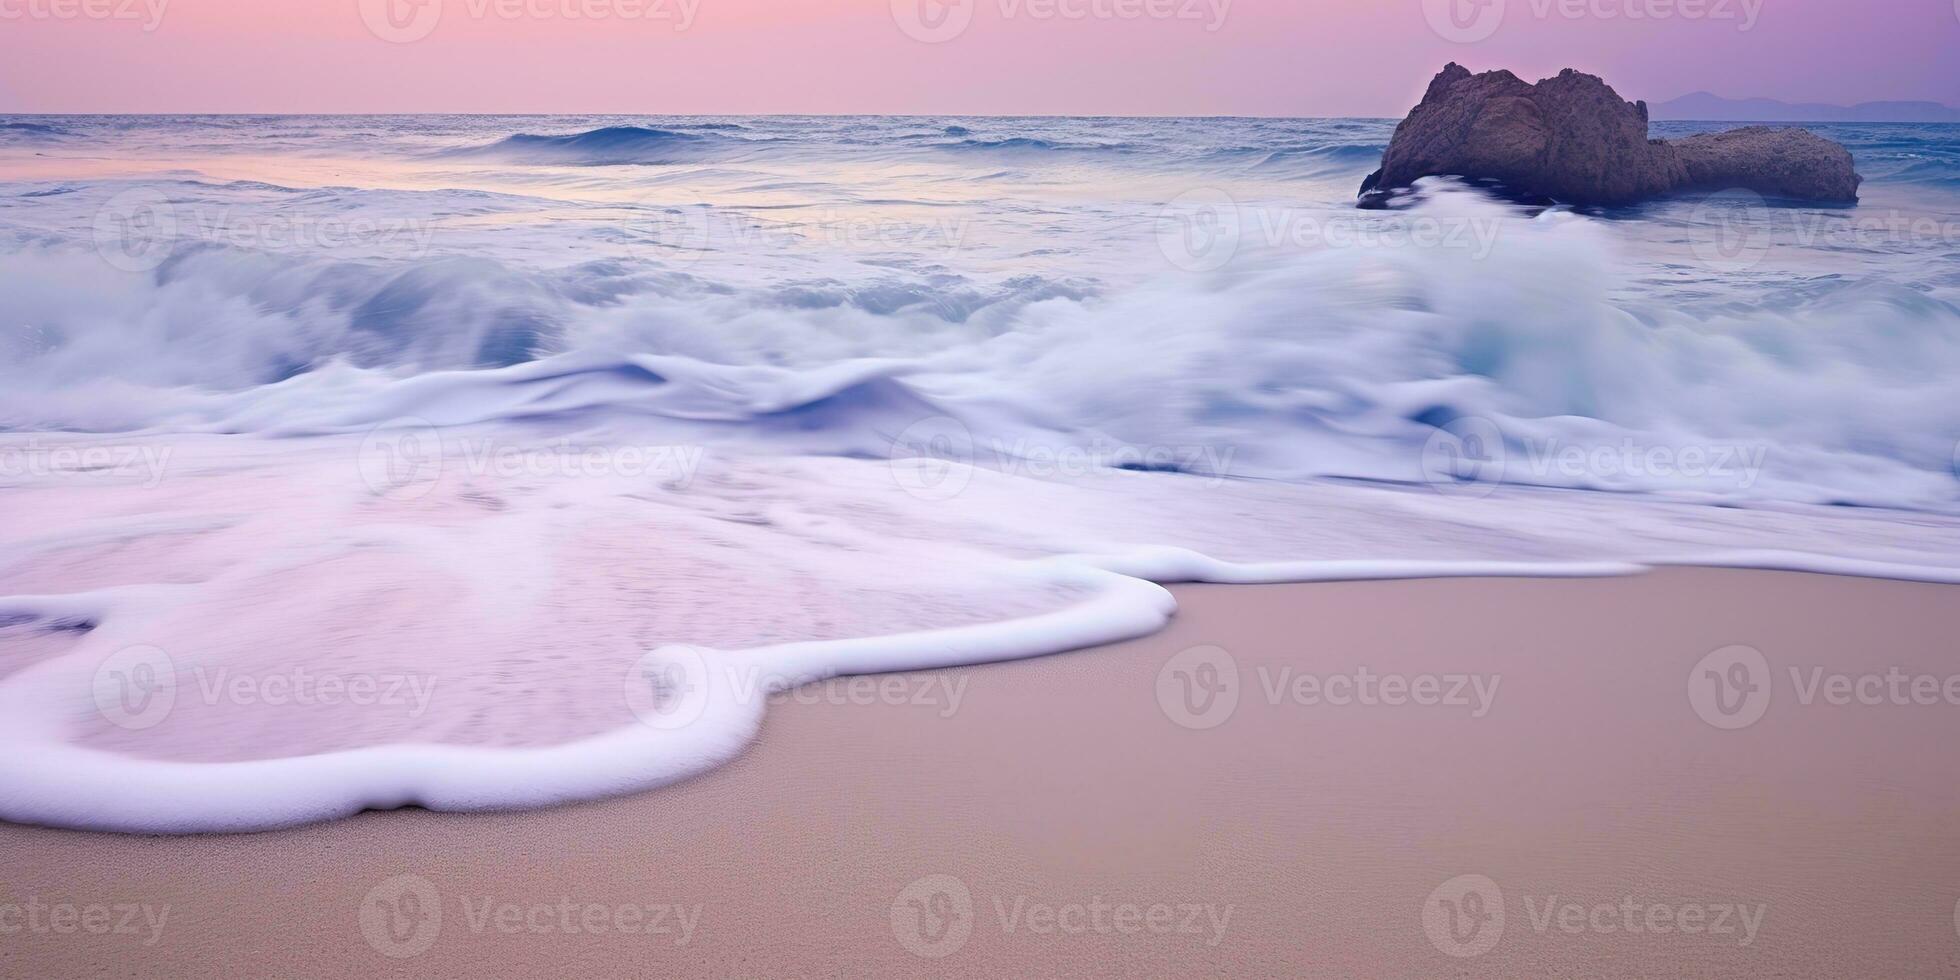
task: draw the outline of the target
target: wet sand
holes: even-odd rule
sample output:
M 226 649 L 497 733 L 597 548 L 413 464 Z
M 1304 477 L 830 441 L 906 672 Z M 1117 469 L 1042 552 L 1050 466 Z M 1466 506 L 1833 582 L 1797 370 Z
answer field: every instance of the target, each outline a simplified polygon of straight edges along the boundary
M 1171 629 L 1143 640 L 1041 660 L 819 685 L 771 709 L 760 740 L 736 763 L 681 785 L 623 799 L 532 813 L 460 815 L 398 810 L 283 833 L 147 839 L 0 825 L 0 976 L 737 976 L 1914 977 L 1960 972 L 1960 681 L 1960 588 L 1787 573 L 1672 569 L 1631 579 L 1438 581 L 1176 589 L 1183 610 Z

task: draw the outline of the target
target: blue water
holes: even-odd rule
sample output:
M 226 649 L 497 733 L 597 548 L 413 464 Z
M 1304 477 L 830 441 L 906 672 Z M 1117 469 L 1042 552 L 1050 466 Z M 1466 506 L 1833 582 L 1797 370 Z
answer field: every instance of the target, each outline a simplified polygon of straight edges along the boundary
M 1407 209 L 1359 211 L 1354 195 L 1393 131 L 1382 120 L 516 117 L 42 117 L 0 120 L 0 660 L 1 816 L 14 821 L 145 832 L 269 829 L 410 802 L 443 809 L 529 808 L 658 785 L 726 762 L 751 738 L 773 691 L 843 673 L 911 671 L 1065 651 L 1160 629 L 1176 608 L 1160 583 L 1628 573 L 1632 562 L 1700 563 L 1960 582 L 1960 210 L 1954 126 L 1830 126 L 1868 177 L 1858 208 L 1791 206 L 1730 191 L 1599 213 L 1519 206 L 1449 180 L 1425 181 Z M 398 702 L 309 706 L 203 696 L 204 677 L 279 679 L 440 676 L 427 714 Z M 119 678 L 148 677 L 137 709 Z
M 1439 183 L 1412 212 L 1357 213 L 1352 197 L 1392 135 L 1392 120 L 516 116 L 91 116 L 0 119 L 0 428 L 98 431 L 362 426 L 403 408 L 399 385 L 430 371 L 482 371 L 558 357 L 599 372 L 639 355 L 678 359 L 716 378 L 686 403 L 766 441 L 765 416 L 815 405 L 796 450 L 864 454 L 894 425 L 890 405 L 926 405 L 972 424 L 1094 434 L 1132 445 L 1229 441 L 1250 473 L 1273 479 L 1390 478 L 1436 424 L 1485 417 L 1532 438 L 1751 441 L 1774 449 L 1752 496 L 1930 506 L 1953 500 L 1960 324 L 1960 126 L 1834 124 L 1809 127 L 1850 147 L 1866 180 L 1858 209 L 1794 207 L 1740 195 L 1688 196 L 1609 214 L 1537 213 Z M 420 416 L 522 414 L 534 392 L 445 390 Z M 1725 127 L 1717 123 L 1662 123 L 1660 137 Z M 670 412 L 592 400 L 580 412 Z

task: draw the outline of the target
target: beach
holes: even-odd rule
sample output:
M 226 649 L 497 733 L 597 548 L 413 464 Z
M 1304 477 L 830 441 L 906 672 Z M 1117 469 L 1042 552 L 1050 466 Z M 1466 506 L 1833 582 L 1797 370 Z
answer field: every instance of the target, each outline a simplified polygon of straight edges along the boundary
M 0 884 L 0 975 L 269 975 L 1048 976 L 1901 977 L 1951 974 L 1960 964 L 1960 768 L 1953 586 L 1762 571 L 1667 569 L 1632 577 L 1174 587 L 1180 613 L 1164 632 L 1114 646 L 996 665 L 833 681 L 777 696 L 754 744 L 730 764 L 679 784 L 617 799 L 524 813 L 450 814 L 407 809 L 256 835 L 140 837 L 0 825 L 9 873 Z

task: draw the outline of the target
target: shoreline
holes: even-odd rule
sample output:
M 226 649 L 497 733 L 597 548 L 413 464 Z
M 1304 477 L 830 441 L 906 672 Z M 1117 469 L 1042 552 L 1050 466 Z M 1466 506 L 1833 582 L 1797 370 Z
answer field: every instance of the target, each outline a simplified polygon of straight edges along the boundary
M 1960 964 L 1960 761 L 1945 750 L 1960 733 L 1960 705 L 1911 702 L 1916 678 L 1946 678 L 1958 613 L 1943 585 L 1787 572 L 1669 568 L 1605 579 L 1470 579 L 1173 587 L 1182 610 L 1167 628 L 1138 639 L 1047 658 L 825 682 L 772 700 L 758 738 L 729 764 L 659 790 L 545 810 L 467 815 L 400 809 L 259 835 L 144 837 L 0 825 L 9 860 L 0 907 L 99 905 L 168 912 L 155 935 L 21 930 L 0 947 L 4 973 L 63 977 L 97 970 L 512 974 L 576 964 L 588 972 L 1116 975 L 1142 971 L 1355 976 L 1718 973 L 1725 976 L 1926 975 Z M 1704 661 L 1739 645 L 1760 651 L 1771 672 L 1762 715 L 1738 728 L 1691 686 Z M 1463 904 L 1487 879 L 1506 917 L 1490 950 L 1473 955 L 1424 921 Z M 1899 670 L 1908 702 L 1862 704 L 1860 681 Z M 426 884 L 442 911 L 438 924 L 399 917 Z M 1195 680 L 1239 677 L 1229 711 Z M 1830 702 L 1838 676 L 1851 679 L 1849 702 Z
M 0 805 L 0 821 L 69 829 L 144 834 L 250 833 L 279 830 L 407 805 L 451 813 L 512 812 L 649 792 L 711 771 L 746 751 L 778 694 L 811 683 L 1051 657 L 1147 637 L 1162 631 L 1180 613 L 1170 585 L 1296 586 L 1334 583 L 1637 577 L 1672 568 L 1805 573 L 1933 584 L 1960 584 L 1960 569 L 1774 551 L 1735 552 L 1698 559 L 1627 561 L 1310 560 L 1243 563 L 1218 560 L 1186 549 L 1158 547 L 1107 555 L 1069 555 L 1020 563 L 1015 572 L 1023 580 L 1092 590 L 1074 605 L 1018 618 L 880 636 L 798 642 L 726 652 L 681 643 L 652 649 L 629 668 L 615 727 L 561 743 L 492 750 L 473 745 L 403 742 L 233 760 L 130 757 L 109 746 L 34 739 L 34 714 L 43 704 L 65 711 L 57 699 L 17 690 L 2 705 L 29 725 L 14 729 L 29 753 L 0 765 L 0 778 L 15 789 Z M 55 659 L 35 679 L 51 692 L 89 684 L 81 665 Z M 88 607 L 87 597 L 19 598 L 58 611 Z M 676 699 L 648 700 L 647 682 L 683 692 Z M 156 666 L 159 672 L 178 669 L 166 658 Z M 42 730 L 60 730 L 52 715 Z

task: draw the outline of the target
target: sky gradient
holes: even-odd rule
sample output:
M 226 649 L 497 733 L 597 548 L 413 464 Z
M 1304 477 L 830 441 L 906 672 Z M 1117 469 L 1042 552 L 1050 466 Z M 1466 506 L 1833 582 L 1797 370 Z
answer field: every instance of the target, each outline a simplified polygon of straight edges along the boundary
M 1659 102 L 1694 91 L 1834 103 L 1889 99 L 1960 102 L 1960 0 L 1215 0 L 973 0 L 941 6 L 930 0 L 52 0 L 0 0 L 0 112 L 446 112 L 821 113 L 1400 116 L 1440 65 L 1455 59 L 1476 71 L 1504 66 L 1531 80 L 1570 66 L 1602 75 L 1626 97 Z

